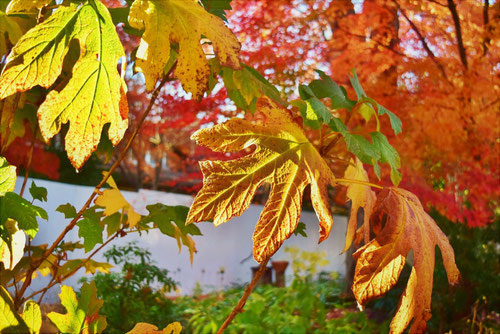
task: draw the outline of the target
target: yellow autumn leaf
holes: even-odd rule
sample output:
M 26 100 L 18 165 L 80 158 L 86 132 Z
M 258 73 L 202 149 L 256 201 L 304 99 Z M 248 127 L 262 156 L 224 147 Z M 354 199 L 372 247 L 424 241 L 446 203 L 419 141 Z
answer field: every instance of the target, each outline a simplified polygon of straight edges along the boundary
M 352 290 L 359 304 L 364 305 L 369 301 L 384 294 L 395 285 L 405 264 L 409 251 L 413 250 L 413 268 L 406 288 L 402 296 L 396 313 L 391 323 L 391 333 L 402 333 L 413 319 L 410 333 L 425 333 L 426 323 L 431 317 L 431 300 L 435 259 L 435 246 L 439 246 L 450 285 L 458 283 L 460 275 L 455 263 L 454 252 L 447 238 L 432 219 L 425 211 L 418 199 L 414 194 L 399 188 L 385 188 L 378 195 L 371 218 L 371 224 L 376 226 L 380 231 L 372 241 L 361 248 L 353 255 L 356 262 L 355 274 Z
M 8 243 L 0 239 L 0 262 L 3 262 L 5 269 L 12 270 L 22 258 L 24 254 L 24 250 L 26 241 L 26 235 L 22 230 L 18 229 L 17 222 L 13 220 L 8 219 L 5 224 L 11 239 L 11 244 L 9 248 Z
M 204 176 L 204 185 L 196 197 L 188 215 L 187 223 L 212 220 L 216 226 L 242 214 L 249 206 L 252 198 L 259 186 L 265 182 L 272 186 L 269 198 L 261 214 L 253 236 L 255 259 L 260 262 L 274 254 L 285 240 L 291 236 L 296 228 L 300 218 L 303 191 L 306 185 L 311 184 L 311 199 L 320 223 L 320 242 L 328 237 L 333 221 L 330 211 L 327 184 L 334 185 L 334 177 L 331 171 L 312 144 L 306 137 L 300 126 L 294 122 L 288 111 L 279 107 L 270 98 L 262 98 L 257 103 L 257 109 L 265 115 L 268 121 L 263 125 L 236 118 L 210 128 L 197 131 L 192 137 L 199 144 L 221 152 L 239 151 L 256 144 L 256 150 L 250 155 L 232 161 L 204 161 L 200 163 L 201 169 Z
M 20 14 L 25 12 L 29 12 L 35 9 L 40 9 L 43 7 L 48 5 L 52 0 L 11 0 L 8 5 L 5 11 L 9 14 Z
M 11 44 L 15 44 L 21 38 L 22 34 L 21 28 L 19 26 L 15 21 L 4 13 L 5 12 L 0 11 L 0 57 L 7 53 L 7 45 L 6 40 L 7 36 Z
M 95 204 L 101 206 L 105 208 L 104 213 L 105 216 L 109 216 L 121 210 L 127 214 L 128 218 L 129 227 L 132 228 L 138 223 L 141 218 L 141 215 L 135 211 L 131 204 L 125 199 L 121 193 L 112 177 L 110 176 L 107 181 L 107 182 L 111 189 L 107 189 L 102 192 L 95 200 Z
M 182 325 L 178 322 L 174 322 L 166 326 L 163 330 L 159 330 L 157 326 L 147 323 L 142 323 L 142 322 L 136 324 L 131 331 L 130 331 L 125 334 L 178 334 L 180 333 L 182 329 Z
M 343 252 L 347 251 L 355 238 L 357 226 L 357 218 L 359 209 L 363 207 L 364 215 L 363 227 L 360 232 L 364 230 L 365 242 L 366 244 L 369 240 L 369 221 L 372 209 L 376 199 L 375 193 L 371 190 L 370 186 L 357 183 L 348 183 L 346 197 L 351 200 L 351 210 L 347 229 L 345 245 Z M 358 181 L 369 182 L 368 176 L 363 166 L 363 164 L 357 157 L 354 163 L 349 165 L 344 174 L 344 179 L 348 179 Z
M 235 68 L 240 68 L 238 54 L 241 46 L 237 39 L 220 18 L 207 12 L 200 4 L 198 0 L 135 0 L 130 9 L 129 20 L 130 26 L 144 31 L 136 56 L 136 68 L 145 74 L 147 91 L 151 91 L 154 87 L 157 80 L 162 77 L 164 69 L 170 57 L 171 44 L 178 44 L 178 51 L 177 66 L 174 73 L 181 82 L 184 90 L 192 93 L 194 99 L 200 99 L 208 87 L 210 69 L 204 52 L 200 43 L 202 35 L 211 41 L 214 51 L 222 65 Z
M 108 137 L 115 146 L 120 141 L 128 125 L 128 109 L 125 92 L 126 86 L 117 69 L 119 59 L 126 56 L 107 8 L 97 0 L 79 6 L 72 4 L 68 6 L 59 6 L 48 19 L 37 25 L 22 36 L 7 58 L 7 62 L 0 77 L 0 100 L 21 90 L 25 91 L 37 85 L 47 88 L 51 87 L 61 73 L 64 58 L 68 51 L 71 41 L 77 40 L 80 47 L 80 56 L 72 70 L 72 74 L 68 81 L 56 89 L 51 90 L 38 110 L 39 127 L 43 138 L 47 141 L 60 131 L 62 124 L 70 123 L 68 132 L 65 139 L 66 151 L 74 167 L 80 168 L 96 148 L 100 140 L 102 129 L 109 122 Z

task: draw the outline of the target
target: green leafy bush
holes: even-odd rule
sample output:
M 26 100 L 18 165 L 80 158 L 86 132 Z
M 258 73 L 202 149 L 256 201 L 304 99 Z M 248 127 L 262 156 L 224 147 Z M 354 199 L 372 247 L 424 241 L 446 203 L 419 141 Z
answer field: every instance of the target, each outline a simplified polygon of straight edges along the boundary
M 139 247 L 134 242 L 123 246 L 114 246 L 103 254 L 107 260 L 121 267 L 121 271 L 107 274 L 97 273 L 94 278 L 97 288 L 97 294 L 99 298 L 104 300 L 104 305 L 99 313 L 105 315 L 108 323 L 107 332 L 112 333 L 124 333 L 132 329 L 137 322 L 147 322 L 163 328 L 170 323 L 176 321 L 177 317 L 174 303 L 166 297 L 165 293 L 176 288 L 176 283 L 168 276 L 169 272 L 156 266 L 152 261 L 150 252 Z

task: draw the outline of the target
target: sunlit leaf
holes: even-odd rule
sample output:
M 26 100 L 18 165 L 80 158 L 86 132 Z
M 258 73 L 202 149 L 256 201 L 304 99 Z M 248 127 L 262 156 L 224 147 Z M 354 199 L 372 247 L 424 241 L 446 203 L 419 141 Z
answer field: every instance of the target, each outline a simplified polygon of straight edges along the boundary
M 4 13 L 5 12 L 0 11 L 0 57 L 6 54 L 7 50 L 7 44 L 5 39 L 7 36 L 11 44 L 15 44 L 19 39 L 22 35 L 22 31 L 18 24 Z
M 52 90 L 38 110 L 39 128 L 44 139 L 48 140 L 60 131 L 62 124 L 69 122 L 70 126 L 65 141 L 66 150 L 73 165 L 77 168 L 81 167 L 98 145 L 103 127 L 106 123 L 111 123 L 108 132 L 108 137 L 115 146 L 120 141 L 127 127 L 128 108 L 125 96 L 126 86 L 117 69 L 118 60 L 125 55 L 109 13 L 104 5 L 97 0 L 80 5 L 59 6 L 50 17 L 27 32 L 18 42 L 7 59 L 7 63 L 0 77 L 0 100 L 18 91 L 25 91 L 36 85 L 49 88 L 60 75 L 65 56 L 68 52 L 71 41 L 75 39 L 79 42 L 81 53 L 72 71 L 72 75 L 64 85 Z
M 346 235 L 345 247 L 344 247 L 343 252 L 347 251 L 355 238 L 357 227 L 357 223 L 358 211 L 363 207 L 363 229 L 367 234 L 364 242 L 368 242 L 369 232 L 369 221 L 376 198 L 375 194 L 368 185 L 353 183 L 349 183 L 347 186 L 347 190 L 346 197 L 351 200 L 351 208 Z M 354 165 L 350 164 L 345 172 L 344 178 L 346 179 L 365 182 L 369 181 L 368 176 L 363 166 L 363 163 L 357 158 Z
M 395 285 L 404 266 L 409 252 L 413 251 L 413 268 L 406 288 L 401 298 L 400 303 L 391 324 L 391 333 L 402 333 L 413 319 L 410 333 L 425 333 L 426 323 L 430 318 L 431 300 L 435 259 L 435 246 L 439 246 L 450 285 L 458 283 L 460 275 L 455 263 L 454 253 L 447 238 L 432 219 L 425 211 L 418 199 L 414 194 L 399 188 L 386 188 L 378 194 L 370 221 L 372 226 L 380 231 L 373 240 L 358 250 L 354 255 L 356 266 L 353 287 L 354 294 L 359 304 L 364 305 L 369 301 L 384 294 Z
M 49 4 L 52 0 L 11 0 L 8 5 L 6 9 L 7 14 L 12 14 L 16 13 L 17 14 L 29 12 L 35 9 L 39 9 Z
M 137 323 L 131 331 L 127 332 L 127 334 L 180 334 L 182 329 L 182 325 L 178 322 L 174 322 L 166 326 L 163 330 L 159 330 L 157 326 L 147 323 Z
M 138 29 L 145 29 L 136 57 L 136 67 L 142 71 L 146 78 L 146 86 L 149 91 L 153 89 L 157 80 L 162 77 L 165 66 L 170 57 L 171 44 L 178 43 L 178 62 L 174 73 L 180 80 L 185 90 L 192 93 L 194 99 L 200 99 L 208 87 L 210 69 L 204 52 L 200 43 L 202 35 L 210 40 L 221 65 L 236 68 L 240 67 L 238 57 L 240 43 L 219 17 L 209 13 L 201 6 L 197 0 L 137 0 L 131 5 L 129 20 L 131 26 Z
M 12 270 L 22 258 L 24 254 L 25 245 L 26 241 L 26 235 L 22 230 L 18 229 L 17 222 L 9 219 L 5 222 L 5 226 L 7 230 L 9 235 L 7 238 L 3 237 L 0 240 L 0 262 L 3 262 L 5 269 Z
M 6 192 L 13 191 L 15 186 L 17 176 L 16 173 L 16 167 L 9 165 L 6 159 L 0 156 L 0 196 L 4 196 Z
M 48 317 L 62 333 L 80 334 L 81 332 L 86 333 L 101 333 L 106 327 L 107 323 L 105 317 L 99 315 L 98 313 L 104 302 L 96 297 L 97 290 L 94 282 L 89 283 L 84 283 L 80 291 L 80 299 L 78 300 L 72 287 L 61 285 L 61 292 L 59 295 L 62 305 L 67 310 L 66 314 L 51 312 L 47 314 Z
M 0 332 L 5 333 L 16 333 L 25 334 L 30 332 L 28 328 L 23 319 L 19 316 L 14 307 L 13 302 L 7 290 L 2 286 L 0 286 Z
M 26 324 L 29 329 L 29 334 L 36 334 L 40 333 L 40 331 L 42 324 L 42 315 L 41 310 L 37 303 L 32 300 L 28 300 L 24 305 L 24 309 L 21 315 Z
M 252 154 L 236 160 L 226 161 L 204 161 L 200 163 L 204 178 L 204 186 L 196 197 L 188 215 L 188 223 L 211 220 L 217 226 L 241 214 L 247 209 L 256 190 L 264 182 L 271 184 L 272 189 L 265 207 L 261 214 L 254 233 L 254 258 L 260 262 L 275 253 L 284 241 L 292 235 L 297 226 L 300 217 L 303 191 L 307 185 L 311 183 L 311 199 L 320 222 L 320 242 L 328 237 L 333 221 L 329 208 L 327 185 L 334 184 L 334 177 L 330 169 L 306 137 L 300 126 L 294 122 L 287 110 L 281 109 L 268 98 L 262 98 L 257 104 L 257 110 L 263 113 L 267 119 L 266 125 L 253 123 L 246 120 L 234 118 L 225 123 L 217 125 L 212 128 L 199 130 L 192 137 L 199 144 L 221 152 L 239 151 L 256 144 L 256 149 Z
M 123 196 L 117 186 L 112 177 L 107 180 L 108 185 L 110 185 L 112 189 L 107 189 L 102 192 L 95 200 L 95 204 L 101 206 L 105 208 L 104 213 L 105 216 L 109 216 L 114 214 L 122 210 L 127 213 L 129 227 L 132 228 L 138 223 L 142 216 L 136 212 L 132 206 Z

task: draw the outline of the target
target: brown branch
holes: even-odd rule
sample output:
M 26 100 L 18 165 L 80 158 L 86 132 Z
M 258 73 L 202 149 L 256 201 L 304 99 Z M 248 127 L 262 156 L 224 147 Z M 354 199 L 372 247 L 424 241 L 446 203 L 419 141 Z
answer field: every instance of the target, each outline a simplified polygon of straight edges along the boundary
M 407 15 L 404 10 L 400 7 L 399 3 L 395 0 L 393 0 L 396 5 L 398 9 L 410 26 L 415 33 L 422 44 L 424 49 L 430 58 L 435 64 L 441 72 L 443 76 L 446 80 L 448 80 L 443 66 L 442 65 L 437 59 L 435 55 L 431 49 L 430 48 L 425 38 L 422 34 L 418 28 L 414 23 Z
M 455 28 L 457 41 L 457 46 L 458 48 L 461 61 L 465 68 L 468 69 L 468 64 L 467 60 L 466 51 L 463 42 L 461 29 L 460 22 L 457 10 L 456 5 L 453 0 L 448 0 L 448 7 L 452 16 Z
M 483 21 L 485 29 L 486 30 L 488 30 L 489 18 L 489 12 L 488 14 L 489 8 L 489 0 L 485 0 L 485 2 L 483 8 Z M 483 41 L 483 57 L 488 51 L 488 46 L 490 43 L 490 39 L 487 33 Z
M 238 303 L 231 312 L 219 329 L 218 328 L 217 334 L 222 334 L 224 331 L 232 321 L 237 314 L 242 312 L 244 306 L 248 298 L 255 287 L 260 278 L 265 271 L 270 257 L 267 257 L 260 265 L 258 270 L 242 296 Z
M 33 261 L 26 275 L 25 280 L 21 288 L 16 295 L 14 301 L 15 306 L 19 308 L 22 297 L 28 287 L 31 283 L 32 275 L 46 258 L 50 255 L 63 239 L 69 231 L 73 229 L 77 222 L 84 212 L 90 205 L 103 186 L 125 156 L 133 141 L 137 135 L 141 127 L 152 108 L 158 96 L 161 89 L 168 79 L 168 77 L 172 71 L 171 69 L 163 78 L 160 83 L 153 92 L 148 105 L 129 140 L 119 156 L 99 184 L 95 188 L 84 205 L 77 214 L 65 228 L 50 247 L 46 250 L 40 258 L 35 261 Z
M 68 278 L 72 276 L 79 270 L 87 264 L 95 254 L 96 254 L 103 248 L 122 233 L 123 228 L 118 231 L 110 238 L 104 243 L 95 250 L 78 266 L 72 270 L 67 274 L 61 278 L 57 278 L 53 277 L 50 283 L 44 288 L 34 292 L 28 296 L 22 299 L 20 303 L 21 305 L 25 301 L 40 293 L 43 293 L 40 299 L 39 304 L 44 294 L 52 287 L 57 284 L 61 283 Z

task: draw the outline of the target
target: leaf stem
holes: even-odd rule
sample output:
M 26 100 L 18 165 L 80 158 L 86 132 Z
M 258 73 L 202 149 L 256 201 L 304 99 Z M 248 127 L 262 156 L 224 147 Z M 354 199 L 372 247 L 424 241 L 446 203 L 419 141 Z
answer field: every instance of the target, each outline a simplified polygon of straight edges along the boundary
M 340 183 L 346 183 L 359 184 L 368 186 L 380 189 L 384 189 L 384 187 L 373 183 L 357 180 L 351 179 L 337 178 L 336 181 Z
M 33 261 L 26 275 L 25 280 L 21 288 L 16 295 L 14 301 L 15 306 L 19 307 L 21 303 L 25 298 L 23 300 L 23 295 L 30 284 L 32 280 L 32 275 L 46 258 L 50 255 L 63 239 L 69 231 L 73 229 L 84 212 L 90 205 L 103 186 L 125 156 L 133 141 L 137 135 L 146 118 L 151 110 L 158 96 L 161 89 L 166 82 L 174 67 L 166 74 L 164 76 L 159 84 L 153 92 L 147 107 L 140 119 L 129 140 L 117 159 L 113 164 L 101 181 L 96 187 L 86 202 L 77 214 L 65 228 L 53 243 L 43 254 L 40 258 L 35 261 Z
M 224 331 L 232 321 L 237 314 L 242 312 L 244 306 L 248 298 L 255 287 L 260 278 L 264 272 L 267 266 L 268 260 L 269 262 L 270 257 L 268 257 L 262 261 L 258 270 L 250 283 L 247 287 L 243 295 L 237 305 L 233 309 L 229 315 L 219 329 L 218 328 L 217 334 L 222 334 Z

